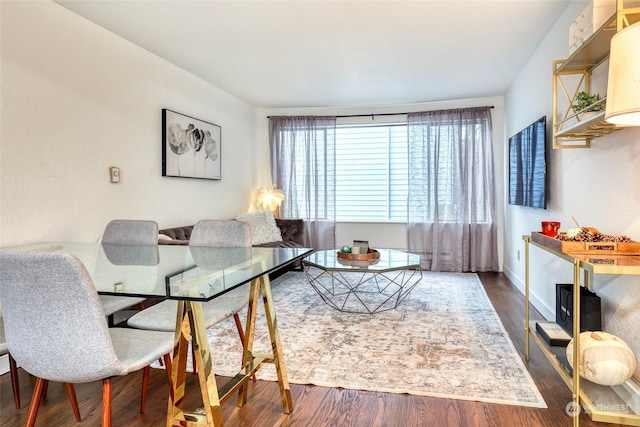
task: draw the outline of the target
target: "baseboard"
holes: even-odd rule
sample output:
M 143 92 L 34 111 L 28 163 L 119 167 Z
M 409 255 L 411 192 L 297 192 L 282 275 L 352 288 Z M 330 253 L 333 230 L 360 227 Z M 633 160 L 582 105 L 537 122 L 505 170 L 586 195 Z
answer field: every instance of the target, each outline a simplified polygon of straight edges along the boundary
M 8 355 L 2 355 L 4 356 L 0 356 L 0 375 L 2 375 L 10 371 L 9 366 Z
M 552 309 L 546 305 L 543 301 L 538 298 L 534 291 L 530 290 L 530 302 L 540 313 L 545 319 L 550 320 L 548 319 L 555 320 L 555 308 Z M 525 293 L 525 283 L 511 271 L 508 267 L 504 266 L 504 270 L 503 272 L 515 287 L 524 295 Z

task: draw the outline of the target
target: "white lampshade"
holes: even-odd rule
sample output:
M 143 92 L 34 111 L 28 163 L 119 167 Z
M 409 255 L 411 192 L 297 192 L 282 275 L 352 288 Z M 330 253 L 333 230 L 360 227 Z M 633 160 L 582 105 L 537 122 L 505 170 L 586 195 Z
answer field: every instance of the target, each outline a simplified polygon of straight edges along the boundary
M 605 120 L 610 123 L 625 126 L 640 126 L 640 23 L 637 23 L 622 30 L 612 37 L 609 64 L 608 85 Z

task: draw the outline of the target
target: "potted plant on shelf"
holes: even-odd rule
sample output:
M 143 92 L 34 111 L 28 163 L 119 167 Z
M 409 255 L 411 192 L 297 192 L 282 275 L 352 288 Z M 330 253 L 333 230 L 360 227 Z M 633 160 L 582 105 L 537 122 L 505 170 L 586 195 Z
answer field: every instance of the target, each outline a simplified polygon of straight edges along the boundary
M 598 93 L 590 94 L 584 91 L 579 91 L 574 98 L 574 102 L 571 107 L 574 111 L 580 118 L 584 119 L 597 113 L 597 112 L 605 110 L 605 102 L 599 102 L 603 100 Z

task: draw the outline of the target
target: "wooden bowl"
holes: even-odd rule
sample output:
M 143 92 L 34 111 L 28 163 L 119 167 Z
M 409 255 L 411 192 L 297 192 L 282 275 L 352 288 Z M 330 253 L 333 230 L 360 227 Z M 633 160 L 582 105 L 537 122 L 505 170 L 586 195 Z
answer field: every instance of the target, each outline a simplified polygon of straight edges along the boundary
M 339 251 L 337 253 L 338 258 L 343 259 L 355 261 L 372 261 L 377 259 L 381 256 L 378 251 L 374 249 L 369 249 L 368 253 L 364 254 L 358 254 L 346 253 Z

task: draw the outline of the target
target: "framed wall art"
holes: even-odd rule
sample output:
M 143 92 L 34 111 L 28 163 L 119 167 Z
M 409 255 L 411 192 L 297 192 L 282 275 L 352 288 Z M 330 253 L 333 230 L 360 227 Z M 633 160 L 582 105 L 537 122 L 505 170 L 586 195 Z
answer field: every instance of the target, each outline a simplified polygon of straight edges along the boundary
M 220 180 L 221 176 L 221 127 L 217 125 L 163 108 L 162 113 L 162 176 Z

